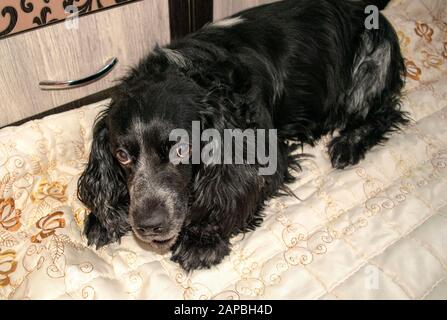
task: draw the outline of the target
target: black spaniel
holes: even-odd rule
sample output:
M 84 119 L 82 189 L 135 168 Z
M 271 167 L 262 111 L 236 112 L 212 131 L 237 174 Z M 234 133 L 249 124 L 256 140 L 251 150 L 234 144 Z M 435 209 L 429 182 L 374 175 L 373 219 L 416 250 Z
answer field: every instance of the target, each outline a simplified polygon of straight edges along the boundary
M 85 232 L 89 243 L 99 247 L 118 240 L 131 229 L 137 237 L 159 251 L 172 250 L 172 259 L 188 271 L 217 265 L 230 251 L 230 237 L 254 229 L 262 222 L 262 210 L 267 199 L 288 191 L 286 184 L 294 180 L 289 169 L 298 169 L 301 155 L 294 151 L 303 144 L 314 145 L 322 135 L 333 133 L 328 149 L 333 167 L 341 169 L 358 163 L 371 148 L 385 141 L 391 132 L 396 131 L 408 122 L 408 117 L 400 109 L 401 90 L 404 84 L 404 64 L 395 30 L 383 15 L 378 14 L 378 28 L 367 28 L 365 8 L 372 1 L 308 0 L 286 0 L 244 11 L 209 25 L 163 48 L 158 47 L 129 72 L 119 85 L 108 108 L 99 117 L 95 125 L 89 162 L 78 183 L 79 197 L 92 212 L 86 219 Z M 264 145 L 276 146 L 275 171 L 267 176 L 258 171 L 265 166 L 256 156 L 255 161 L 211 163 L 185 161 L 204 147 L 203 140 L 197 144 L 169 139 L 173 130 L 180 129 L 191 134 L 194 122 L 200 122 L 199 131 L 212 130 L 223 135 L 226 129 L 276 130 Z M 387 1 L 375 1 L 378 6 Z

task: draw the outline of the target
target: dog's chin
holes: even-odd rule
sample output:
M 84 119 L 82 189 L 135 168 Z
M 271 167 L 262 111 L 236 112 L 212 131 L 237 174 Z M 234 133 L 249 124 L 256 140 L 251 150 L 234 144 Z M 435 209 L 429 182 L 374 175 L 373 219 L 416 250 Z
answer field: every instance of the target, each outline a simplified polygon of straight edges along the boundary
M 157 237 L 144 237 L 140 235 L 137 231 L 134 231 L 134 233 L 137 237 L 140 240 L 151 247 L 155 251 L 159 253 L 164 253 L 168 252 L 175 243 L 178 237 L 178 233 L 172 234 L 171 232 L 169 235 Z

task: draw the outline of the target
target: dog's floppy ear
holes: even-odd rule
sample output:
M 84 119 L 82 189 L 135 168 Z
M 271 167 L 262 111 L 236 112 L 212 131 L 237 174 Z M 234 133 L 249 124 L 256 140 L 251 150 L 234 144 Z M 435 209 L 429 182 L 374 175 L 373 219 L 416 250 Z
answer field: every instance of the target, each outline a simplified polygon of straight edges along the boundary
M 212 66 L 213 64 L 206 62 L 197 62 L 188 67 L 186 71 L 187 76 L 192 79 L 200 86 L 210 91 L 215 89 L 217 87 L 225 86 L 233 92 L 239 94 L 243 94 L 249 91 L 252 84 L 251 79 L 248 75 L 250 74 L 247 67 L 231 59 L 227 59 L 218 63 L 218 66 Z
M 260 220 L 256 221 L 256 215 L 262 207 L 262 194 L 264 186 L 264 178 L 258 174 L 258 167 L 256 163 L 249 164 L 240 160 L 235 163 L 236 155 L 232 152 L 230 162 L 226 150 L 233 147 L 222 140 L 218 145 L 220 149 L 220 162 L 201 163 L 193 181 L 192 190 L 192 198 L 191 219 L 197 221 L 217 221 L 220 233 L 228 237 L 238 232 L 253 229 Z M 243 128 L 250 124 L 250 107 L 245 99 L 224 87 L 213 89 L 203 101 L 203 108 L 200 114 L 202 129 L 212 129 L 218 131 L 222 139 L 225 137 L 224 130 L 228 129 Z M 246 146 L 242 145 L 244 152 L 246 152 Z
M 246 67 L 240 63 L 233 61 L 228 61 L 220 66 L 221 70 L 219 70 L 223 73 L 225 81 L 232 89 L 235 93 L 239 94 L 243 94 L 247 92 L 250 88 L 251 84 L 251 80 L 249 76 L 250 73 Z
M 84 230 L 87 236 L 89 244 L 94 244 L 99 247 L 108 243 L 116 241 L 125 233 L 129 230 L 129 226 L 127 222 L 127 212 L 129 201 L 129 197 L 122 173 L 121 169 L 116 163 L 116 161 L 111 153 L 108 138 L 108 129 L 106 123 L 106 114 L 102 114 L 98 119 L 93 130 L 93 138 L 90 156 L 87 166 L 80 178 L 78 182 L 78 197 L 91 211 L 90 215 L 87 219 Z
M 220 233 L 225 237 L 229 237 L 241 231 L 251 230 L 263 221 L 254 216 L 259 212 L 263 205 L 260 201 L 260 196 L 261 190 L 254 190 L 263 187 L 263 178 L 258 176 L 257 169 L 253 166 L 246 165 L 222 164 L 217 164 L 211 166 L 203 167 L 197 175 L 193 187 L 193 195 L 194 199 L 191 212 L 194 216 L 191 218 L 196 221 L 217 221 Z

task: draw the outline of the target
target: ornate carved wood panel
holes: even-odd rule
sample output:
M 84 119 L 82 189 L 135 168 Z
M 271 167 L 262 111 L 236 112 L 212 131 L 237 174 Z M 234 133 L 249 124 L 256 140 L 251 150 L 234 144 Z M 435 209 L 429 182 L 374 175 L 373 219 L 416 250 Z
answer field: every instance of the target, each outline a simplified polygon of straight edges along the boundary
M 43 26 L 75 16 L 78 16 L 117 5 L 126 3 L 136 0 L 0 0 L 0 37 L 11 35 L 15 33 Z

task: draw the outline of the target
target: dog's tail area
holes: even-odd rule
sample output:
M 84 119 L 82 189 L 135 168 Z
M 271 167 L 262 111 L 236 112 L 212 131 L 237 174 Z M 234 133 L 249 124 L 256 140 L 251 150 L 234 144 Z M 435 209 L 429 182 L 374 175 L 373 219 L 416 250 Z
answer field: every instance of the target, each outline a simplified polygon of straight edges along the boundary
M 366 4 L 364 5 L 374 5 L 378 7 L 380 11 L 381 10 L 384 10 L 387 6 L 391 0 L 364 0 L 362 1 Z

